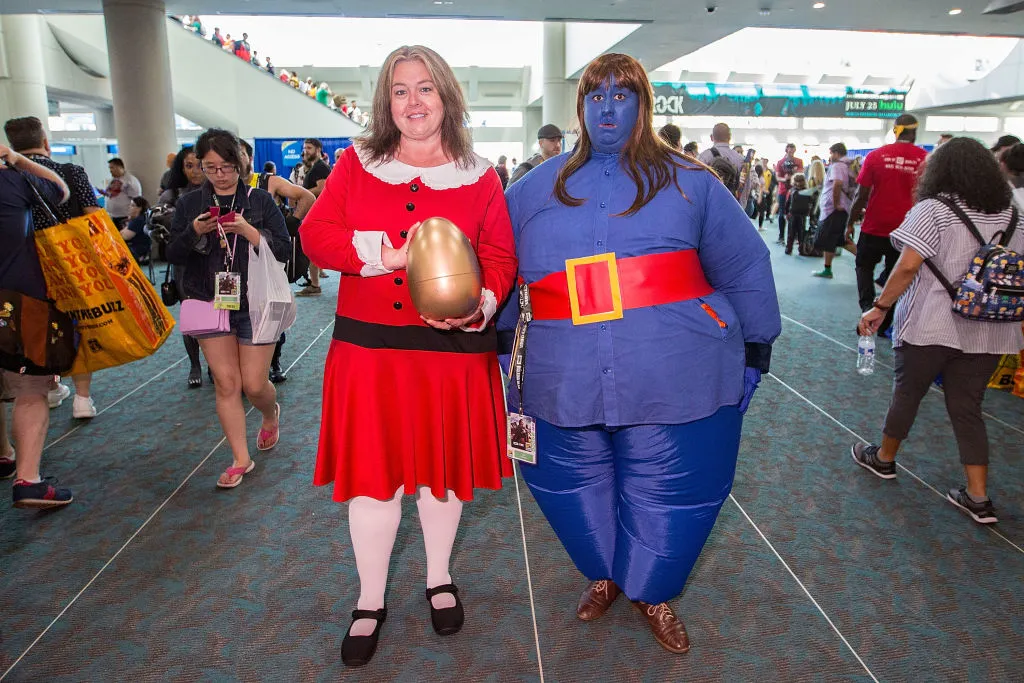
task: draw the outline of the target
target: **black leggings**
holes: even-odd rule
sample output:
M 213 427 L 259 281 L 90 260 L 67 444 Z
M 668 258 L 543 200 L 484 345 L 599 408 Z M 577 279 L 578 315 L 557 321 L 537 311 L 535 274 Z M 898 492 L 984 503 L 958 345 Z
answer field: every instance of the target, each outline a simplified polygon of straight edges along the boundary
M 987 465 L 989 461 L 989 448 L 986 428 L 982 415 L 982 404 L 989 379 L 998 365 L 1001 356 L 997 354 L 970 354 L 948 347 L 934 345 L 920 346 L 905 344 L 895 349 L 895 384 L 883 431 L 885 435 L 902 441 L 906 439 L 916 418 L 920 403 L 938 374 L 943 374 L 943 391 L 947 410 L 957 442 L 961 464 L 966 465 Z
M 789 217 L 788 234 L 786 244 L 786 253 L 790 253 L 793 247 L 795 241 L 800 255 L 804 254 L 803 242 L 805 237 L 808 215 L 794 214 Z
M 759 230 L 762 227 L 766 216 L 770 215 L 772 203 L 772 193 L 765 193 L 765 195 L 760 202 L 758 206 L 758 211 L 757 213 Z

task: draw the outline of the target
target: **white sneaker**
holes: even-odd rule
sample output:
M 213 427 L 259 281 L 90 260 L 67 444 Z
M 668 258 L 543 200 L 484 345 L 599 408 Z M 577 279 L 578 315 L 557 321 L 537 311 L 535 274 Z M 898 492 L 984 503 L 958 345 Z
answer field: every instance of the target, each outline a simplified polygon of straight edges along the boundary
M 56 388 L 48 392 L 48 404 L 50 408 L 56 408 L 60 406 L 65 399 L 69 397 L 71 392 L 68 386 L 58 382 Z
M 97 413 L 93 399 L 90 397 L 84 397 L 77 395 L 74 398 L 73 409 L 72 413 L 74 418 L 87 419 L 95 417 Z

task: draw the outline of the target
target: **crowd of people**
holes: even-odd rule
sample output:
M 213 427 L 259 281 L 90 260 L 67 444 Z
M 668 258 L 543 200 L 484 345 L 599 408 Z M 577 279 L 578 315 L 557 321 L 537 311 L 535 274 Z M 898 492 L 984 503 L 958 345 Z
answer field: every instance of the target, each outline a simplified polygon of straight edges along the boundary
M 582 621 L 597 619 L 624 593 L 658 644 L 674 654 L 690 650 L 689 635 L 669 602 L 682 591 L 733 484 L 744 415 L 769 367 L 781 320 L 768 246 L 750 221 L 776 217 L 786 252 L 821 250 L 827 280 L 840 247 L 855 253 L 862 334 L 878 334 L 895 318 L 896 383 L 880 446 L 855 444 L 850 453 L 858 465 L 887 480 L 896 477 L 895 456 L 935 375 L 941 373 L 966 479 L 948 498 L 980 523 L 996 521 L 986 489 L 988 443 L 980 410 L 984 386 L 998 356 L 1024 348 L 1021 325 L 957 318 L 936 272 L 960 273 L 976 250 L 967 222 L 989 240 L 1001 230 L 1016 253 L 1024 252 L 1024 231 L 1007 230 L 1019 214 L 1011 205 L 1024 186 L 1024 147 L 1004 137 L 993 154 L 969 138 L 951 138 L 930 155 L 916 145 L 917 119 L 905 114 L 894 121 L 895 142 L 870 153 L 859 167 L 841 142 L 806 166 L 792 145 L 775 165 L 733 145 L 728 125 L 716 125 L 703 152 L 670 127 L 654 131 L 652 88 L 642 64 L 625 54 L 604 54 L 585 67 L 577 90 L 578 143 L 562 154 L 563 128 L 551 122 L 537 130 L 538 152 L 509 171 L 505 158 L 496 167 L 474 152 L 464 96 L 451 67 L 432 49 L 415 45 L 394 50 L 383 63 L 374 101 L 390 103 L 373 111 L 366 133 L 327 164 L 320 140 L 308 139 L 290 179 L 254 170 L 253 148 L 228 131 L 211 128 L 173 156 L 159 203 L 167 226 L 160 240 L 173 270 L 190 369 L 188 387 L 202 386 L 200 352 L 205 358 L 231 460 L 215 485 L 235 489 L 256 466 L 249 449 L 273 449 L 282 437 L 280 339 L 257 341 L 247 306 L 250 255 L 265 249 L 286 266 L 300 250 L 309 261 L 303 296 L 317 296 L 326 270 L 340 273 L 334 331 L 325 363 L 321 428 L 312 484 L 333 487 L 333 500 L 346 504 L 360 594 L 340 651 L 346 666 L 363 666 L 373 658 L 388 612 L 384 596 L 405 494 L 415 496 L 426 554 L 425 596 L 433 629 L 444 637 L 460 632 L 466 616 L 450 562 L 461 518 L 477 489 L 498 489 L 513 475 L 505 429 L 514 420 L 523 479 L 583 578 L 583 594 L 565 601 Z M 9 120 L 0 156 L 14 169 L 0 169 L 0 286 L 45 299 L 46 285 L 31 239 L 35 187 L 68 217 L 99 209 L 81 168 L 53 164 L 39 119 Z M 425 219 L 440 215 L 452 222 L 473 245 L 480 265 L 481 293 L 471 310 L 453 319 L 420 315 L 406 282 L 410 245 Z M 2 419 L 0 477 L 15 477 L 12 500 L 17 507 L 52 507 L 72 502 L 71 491 L 43 478 L 39 470 L 51 392 L 62 392 L 52 375 L 14 371 L 5 363 L 0 371 L 5 397 L 13 397 L 16 458 Z M 111 159 L 106 207 L 130 245 L 146 233 L 147 203 L 120 159 Z M 186 310 L 209 310 L 226 289 L 239 303 L 213 331 L 192 323 Z M 95 416 L 86 377 L 76 377 L 76 417 Z M 247 441 L 243 395 L 262 416 L 254 442 Z M 506 407 L 500 361 L 515 369 Z M 880 294 L 874 271 L 884 259 Z
M 284 69 L 278 72 L 269 56 L 263 57 L 262 62 L 256 50 L 250 46 L 248 33 L 243 33 L 241 38 L 234 38 L 229 34 L 222 34 L 219 27 L 215 27 L 209 38 L 214 44 L 295 89 L 362 126 L 366 125 L 369 119 L 369 114 L 362 111 L 354 100 L 350 101 L 345 96 L 334 93 L 327 82 L 315 82 L 312 76 L 308 76 L 304 79 L 295 71 L 290 72 Z M 207 33 L 199 15 L 186 15 L 180 18 L 174 17 L 186 29 L 206 39 Z

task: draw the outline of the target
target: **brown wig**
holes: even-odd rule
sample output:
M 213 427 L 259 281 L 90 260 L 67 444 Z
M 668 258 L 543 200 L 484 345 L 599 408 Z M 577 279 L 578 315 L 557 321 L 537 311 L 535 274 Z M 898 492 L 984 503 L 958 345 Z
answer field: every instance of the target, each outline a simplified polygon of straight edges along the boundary
M 1012 199 L 1011 188 L 1004 177 L 994 156 L 979 141 L 965 137 L 956 137 L 935 149 L 929 157 L 917 189 L 917 201 L 938 196 L 944 193 L 957 196 L 972 209 L 989 214 L 997 214 L 1009 207 Z
M 466 103 L 460 85 L 451 68 L 443 58 L 431 49 L 420 45 L 399 47 L 387 57 L 382 67 L 373 98 L 372 110 L 367 135 L 359 137 L 356 141 L 368 155 L 369 162 L 381 162 L 393 160 L 401 142 L 401 133 L 391 115 L 391 94 L 396 66 L 401 62 L 409 60 L 419 60 L 424 64 L 436 88 L 444 109 L 441 131 L 441 141 L 446 155 L 462 168 L 472 166 L 475 160 L 469 128 L 469 116 Z
M 671 183 L 686 197 L 678 183 L 677 170 L 709 170 L 706 166 L 674 149 L 658 136 L 653 129 L 653 89 L 643 66 L 633 57 L 624 54 L 610 53 L 596 58 L 584 70 L 577 91 L 577 116 L 579 121 L 585 121 L 584 109 L 586 96 L 614 76 L 616 83 L 636 93 L 639 99 L 638 121 L 621 154 L 621 162 L 626 172 L 635 183 L 637 191 L 633 204 L 620 215 L 627 216 L 635 214 Z M 591 156 L 592 143 L 585 125 L 580 128 L 580 137 L 575 149 L 559 172 L 554 191 L 557 200 L 566 206 L 581 206 L 585 200 L 570 196 L 566 188 L 567 179 L 582 167 Z

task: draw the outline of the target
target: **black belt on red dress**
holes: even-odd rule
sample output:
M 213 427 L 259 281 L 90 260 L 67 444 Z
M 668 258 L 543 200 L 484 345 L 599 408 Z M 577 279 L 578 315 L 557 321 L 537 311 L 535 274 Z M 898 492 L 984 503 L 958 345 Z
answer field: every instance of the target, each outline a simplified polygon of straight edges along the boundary
M 492 324 L 484 332 L 467 332 L 459 330 L 439 330 L 419 325 L 410 325 L 398 326 L 367 322 L 336 315 L 333 333 L 333 339 L 365 348 L 460 353 L 497 353 L 497 337 L 495 329 Z

